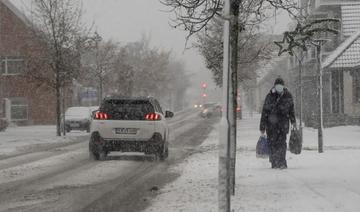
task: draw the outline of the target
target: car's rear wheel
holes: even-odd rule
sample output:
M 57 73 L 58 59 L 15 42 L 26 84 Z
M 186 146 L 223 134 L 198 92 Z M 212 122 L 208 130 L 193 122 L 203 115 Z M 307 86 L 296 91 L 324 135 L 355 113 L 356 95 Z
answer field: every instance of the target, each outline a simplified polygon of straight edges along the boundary
M 99 160 L 99 154 L 97 153 L 95 153 L 91 151 L 89 151 L 89 158 L 92 160 Z
M 168 152 L 169 154 L 168 146 L 164 144 L 163 144 L 159 146 L 158 150 L 155 155 L 156 159 L 162 161 L 164 161 L 167 157 L 168 159 Z
M 102 139 L 99 133 L 94 132 L 91 136 L 89 144 L 89 151 L 90 159 L 97 160 L 101 160 L 101 161 L 106 159 L 108 152 L 104 150 L 102 144 L 101 139 Z
M 107 152 L 102 150 L 99 152 L 99 156 L 98 160 L 102 161 L 106 160 L 107 156 Z
M 159 160 L 162 161 L 163 161 L 168 158 L 168 150 L 169 152 L 168 147 L 164 147 L 163 151 L 160 152 L 159 156 Z

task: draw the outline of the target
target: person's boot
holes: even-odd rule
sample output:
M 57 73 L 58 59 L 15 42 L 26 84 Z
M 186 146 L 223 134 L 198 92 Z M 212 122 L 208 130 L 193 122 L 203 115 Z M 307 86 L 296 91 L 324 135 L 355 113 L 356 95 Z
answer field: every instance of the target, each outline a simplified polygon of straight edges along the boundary
M 286 165 L 282 165 L 278 168 L 283 169 L 287 169 L 287 166 Z
M 271 168 L 274 169 L 279 168 L 279 167 L 276 162 L 273 162 L 272 160 L 271 164 Z
M 282 163 L 279 167 L 281 169 L 287 169 L 287 165 L 286 161 Z

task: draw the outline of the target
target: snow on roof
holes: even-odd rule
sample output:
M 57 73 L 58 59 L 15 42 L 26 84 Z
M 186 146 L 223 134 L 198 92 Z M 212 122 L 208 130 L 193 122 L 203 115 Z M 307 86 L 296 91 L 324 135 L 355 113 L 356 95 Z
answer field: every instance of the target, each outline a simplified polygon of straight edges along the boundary
M 2 3 L 14 13 L 26 26 L 32 26 L 30 21 L 29 20 L 15 5 L 8 0 L 0 0 L 1 4 Z
M 342 5 L 341 8 L 341 15 L 342 29 L 344 36 L 350 36 L 354 33 L 358 31 L 360 28 L 360 5 L 359 1 L 358 3 L 354 3 L 347 5 Z
M 322 64 L 322 68 L 332 68 L 349 67 L 353 67 L 358 65 L 360 61 L 360 11 L 360 2 L 351 2 L 351 4 L 341 5 L 342 34 L 346 37 L 351 36 L 345 40 L 341 45 L 339 45 L 337 49 L 330 54 Z
M 354 41 L 350 47 L 330 66 L 330 68 L 342 68 L 340 67 L 346 68 L 358 66 L 360 62 L 360 38 L 358 38 L 358 39 Z
M 336 48 L 325 60 L 322 64 L 322 68 L 328 68 L 349 67 L 353 67 L 360 63 L 360 30 L 347 39 Z

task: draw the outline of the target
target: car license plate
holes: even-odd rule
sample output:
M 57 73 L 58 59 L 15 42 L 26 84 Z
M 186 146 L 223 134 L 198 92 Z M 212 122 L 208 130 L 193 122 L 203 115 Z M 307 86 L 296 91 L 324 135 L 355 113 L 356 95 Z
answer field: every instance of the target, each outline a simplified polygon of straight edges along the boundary
M 78 123 L 70 123 L 70 127 L 80 127 L 80 124 Z
M 137 129 L 135 128 L 115 128 L 115 133 L 118 134 L 135 134 L 137 133 Z

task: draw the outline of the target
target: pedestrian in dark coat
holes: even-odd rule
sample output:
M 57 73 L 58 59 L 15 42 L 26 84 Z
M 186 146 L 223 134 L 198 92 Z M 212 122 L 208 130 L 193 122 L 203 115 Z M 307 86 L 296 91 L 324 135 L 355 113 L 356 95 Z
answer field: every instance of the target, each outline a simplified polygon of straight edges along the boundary
M 278 168 L 282 169 L 287 168 L 286 155 L 287 144 L 286 143 L 286 137 L 289 131 L 289 120 L 294 128 L 296 125 L 296 121 L 295 116 L 293 99 L 291 94 L 285 86 L 284 80 L 281 78 L 277 78 L 275 81 L 274 86 L 267 95 L 263 106 L 260 124 L 260 130 L 263 135 L 266 131 L 270 148 L 270 160 L 272 168 Z

